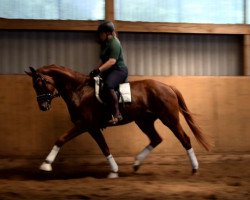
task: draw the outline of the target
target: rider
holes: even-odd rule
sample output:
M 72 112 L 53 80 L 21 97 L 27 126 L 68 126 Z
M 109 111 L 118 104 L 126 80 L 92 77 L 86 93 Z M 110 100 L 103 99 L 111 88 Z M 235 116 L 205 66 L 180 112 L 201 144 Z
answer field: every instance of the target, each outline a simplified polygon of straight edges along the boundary
M 97 68 L 90 72 L 90 77 L 94 77 L 100 74 L 104 82 L 104 86 L 105 92 L 108 96 L 108 103 L 110 110 L 111 108 L 112 117 L 109 123 L 114 125 L 123 119 L 123 118 L 119 110 L 119 103 L 117 95 L 115 91 L 119 86 L 119 84 L 124 82 L 127 78 L 128 74 L 128 69 L 124 62 L 122 48 L 119 40 L 116 35 L 115 30 L 114 24 L 110 21 L 105 21 L 99 25 L 97 32 L 98 34 L 99 43 L 101 47 L 100 58 L 100 62 Z

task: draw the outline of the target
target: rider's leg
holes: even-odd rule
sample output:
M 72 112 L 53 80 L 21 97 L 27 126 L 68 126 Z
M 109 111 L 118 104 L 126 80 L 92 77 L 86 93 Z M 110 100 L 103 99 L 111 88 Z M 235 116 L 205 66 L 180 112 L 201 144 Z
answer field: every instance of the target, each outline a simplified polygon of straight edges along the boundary
M 108 96 L 108 105 L 111 110 L 112 115 L 112 119 L 108 123 L 115 124 L 121 120 L 123 119 L 119 110 L 119 101 L 117 95 L 115 91 L 119 86 L 119 84 L 124 82 L 127 77 L 127 70 L 117 69 L 116 68 L 106 72 L 103 78 L 104 80 L 104 84 L 105 92 Z
M 111 110 L 112 115 L 112 119 L 108 122 L 111 123 L 116 124 L 117 122 L 122 120 L 122 116 L 119 110 L 119 102 L 118 97 L 114 89 L 109 89 L 108 91 L 110 98 L 109 106 Z

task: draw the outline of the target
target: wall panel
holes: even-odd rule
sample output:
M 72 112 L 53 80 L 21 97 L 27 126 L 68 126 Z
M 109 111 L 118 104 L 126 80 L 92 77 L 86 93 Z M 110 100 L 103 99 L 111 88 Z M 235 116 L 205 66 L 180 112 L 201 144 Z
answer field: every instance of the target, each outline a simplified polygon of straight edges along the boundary
M 120 33 L 119 36 L 121 39 L 125 52 L 125 57 L 129 68 L 130 74 L 135 75 L 243 75 L 242 56 L 242 36 L 214 35 L 202 35 L 180 34 L 156 34 L 139 33 L 141 34 L 133 33 Z
M 242 36 L 232 35 L 203 35 L 181 34 L 138 33 L 118 33 L 124 49 L 125 59 L 128 66 L 130 75 L 243 75 L 242 52 Z M 0 73 L 5 74 L 21 74 L 29 66 L 41 66 L 53 63 L 70 67 L 80 72 L 88 73 L 98 62 L 99 47 L 95 41 L 95 32 L 90 32 L 36 31 L 0 31 Z
M 211 153 L 245 153 L 250 151 L 250 122 L 250 103 L 249 105 L 250 92 L 249 87 L 250 81 L 250 77 L 199 77 L 149 76 L 129 76 L 130 80 L 136 80 L 149 78 L 157 80 L 167 84 L 176 86 L 183 95 L 188 107 L 195 116 L 205 135 L 211 137 L 214 144 Z M 25 75 L 0 75 L 0 148 L 0 157 L 18 156 L 39 157 L 45 157 L 52 147 L 57 138 L 72 126 L 66 106 L 64 102 L 61 98 L 54 99 L 52 103 L 52 109 L 46 113 L 39 110 L 36 100 L 36 96 L 32 86 L 31 78 Z M 105 129 L 104 134 L 111 151 L 114 156 L 134 156 L 146 146 L 149 142 L 147 138 L 133 122 L 127 125 Z M 86 133 L 74 139 L 63 147 L 60 156 L 75 156 L 102 155 L 100 150 L 90 135 Z M 164 156 L 171 155 L 186 154 L 184 149 L 171 131 L 159 121 L 154 124 L 164 140 L 152 153 Z M 186 123 L 181 116 L 181 123 L 184 129 L 191 139 L 194 149 L 199 153 L 207 153 L 202 147 L 198 145 Z
M 91 32 L 65 32 L 41 31 L 39 32 L 35 31 L 0 31 L 0 73 L 5 74 L 21 74 L 29 66 L 41 66 L 54 63 L 59 65 L 68 66 L 76 70 L 84 72 L 89 72 L 98 62 L 98 58 L 99 50 L 98 46 L 95 42 L 95 34 Z

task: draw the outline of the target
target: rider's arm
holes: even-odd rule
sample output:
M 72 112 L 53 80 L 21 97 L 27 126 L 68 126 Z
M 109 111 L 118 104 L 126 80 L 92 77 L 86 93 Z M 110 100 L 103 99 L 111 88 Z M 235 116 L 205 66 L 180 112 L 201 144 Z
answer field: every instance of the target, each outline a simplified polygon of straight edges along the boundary
M 98 69 L 103 63 L 101 59 L 100 59 L 97 66 L 98 66 Z
M 110 50 L 109 59 L 99 67 L 99 70 L 102 72 L 107 70 L 112 67 L 112 66 L 116 64 L 117 60 L 119 57 L 121 51 L 121 47 L 120 43 L 117 39 L 113 39 L 110 44 Z
M 99 68 L 100 72 L 106 71 L 107 70 L 111 67 L 116 63 L 116 59 L 112 58 L 108 58 L 110 59 L 106 62 L 102 64 L 101 65 Z

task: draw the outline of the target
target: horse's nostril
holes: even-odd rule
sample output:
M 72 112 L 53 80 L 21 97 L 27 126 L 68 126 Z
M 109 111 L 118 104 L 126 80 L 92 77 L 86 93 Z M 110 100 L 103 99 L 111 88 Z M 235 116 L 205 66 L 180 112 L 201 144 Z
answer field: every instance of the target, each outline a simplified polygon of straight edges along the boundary
M 41 111 L 46 111 L 50 109 L 50 104 L 48 102 L 44 102 L 40 104 L 39 105 Z

